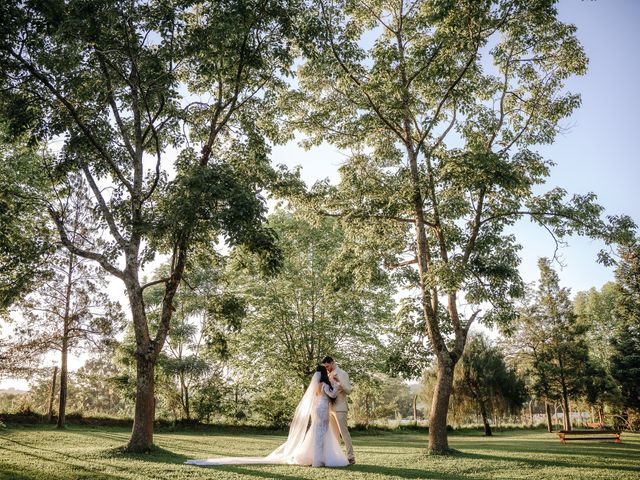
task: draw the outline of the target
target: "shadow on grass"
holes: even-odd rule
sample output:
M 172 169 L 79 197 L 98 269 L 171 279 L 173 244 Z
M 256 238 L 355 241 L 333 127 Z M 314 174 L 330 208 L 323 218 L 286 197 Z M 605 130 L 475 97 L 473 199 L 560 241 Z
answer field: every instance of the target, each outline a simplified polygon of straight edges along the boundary
M 2 445 L 4 450 L 28 457 L 52 463 L 56 465 L 65 465 L 73 469 L 74 474 L 80 473 L 89 475 L 89 478 L 101 479 L 120 478 L 124 478 L 112 475 L 108 475 L 95 470 L 102 467 L 107 467 L 125 472 L 129 471 L 125 468 L 114 465 L 102 463 L 92 458 L 88 459 L 51 449 L 36 447 L 35 445 L 23 443 L 6 437 L 4 440 L 24 448 L 12 448 L 6 445 Z M 47 479 L 65 478 L 67 477 L 55 477 L 51 471 L 47 471 Z M 36 478 L 44 472 L 36 471 L 33 476 L 25 478 Z M 91 461 L 91 467 L 87 468 L 83 463 L 89 460 Z M 24 472 L 24 467 L 21 467 L 21 472 Z M 3 466 L 3 472 L 5 471 Z
M 579 442 L 573 442 L 569 445 L 562 445 L 558 442 L 550 442 L 548 438 L 538 442 L 534 442 L 523 440 L 508 440 L 508 442 L 459 442 L 455 445 L 464 450 L 489 450 L 510 453 L 536 454 L 560 456 L 573 456 L 577 457 L 584 456 L 585 458 L 600 457 L 604 455 L 608 457 L 621 457 L 634 459 L 633 457 L 640 459 L 640 452 L 637 443 L 626 443 L 616 444 L 612 442 L 603 442 L 595 444 L 589 441 Z
M 201 468 L 215 468 L 216 471 L 222 471 L 236 474 L 252 476 L 262 478 L 284 480 L 300 480 L 300 477 L 296 475 L 288 475 L 276 473 L 268 471 L 255 470 L 246 466 L 240 466 L 226 465 L 228 466 L 200 467 Z
M 2 465 L 2 469 L 0 471 L 0 480 L 30 480 L 34 477 L 24 476 L 24 469 L 18 470 Z
M 601 463 L 592 463 L 582 464 L 578 462 L 573 462 L 558 460 L 534 459 L 534 458 L 519 456 L 503 456 L 465 452 L 461 452 L 455 455 L 460 458 L 466 458 L 480 460 L 507 462 L 514 462 L 520 464 L 527 464 L 530 468 L 534 469 L 542 467 L 557 467 L 571 469 L 578 467 L 582 467 L 590 469 L 609 470 L 613 469 L 623 471 L 638 472 L 638 466 L 628 466 L 618 465 L 612 466 L 608 461 L 607 464 Z
M 67 466 L 72 469 L 74 475 L 80 473 L 92 479 L 122 479 L 127 477 L 122 477 L 103 473 L 101 470 L 105 468 L 114 469 L 124 473 L 130 473 L 129 469 L 124 467 L 108 463 L 101 462 L 94 456 L 84 456 L 74 455 L 56 450 L 47 448 L 39 447 L 32 444 L 23 443 L 13 439 L 9 439 L 5 438 L 4 441 L 12 443 L 23 448 L 11 448 L 5 445 L 2 448 L 8 451 L 31 458 L 37 459 L 57 465 L 62 464 Z M 178 457 L 175 462 L 169 462 L 165 461 L 162 463 L 183 463 L 186 457 L 178 456 L 166 450 L 158 448 L 158 454 L 164 457 Z M 125 458 L 132 458 L 143 459 L 146 461 L 160 461 L 153 458 L 153 452 L 143 457 L 144 453 L 137 456 L 134 454 L 120 454 L 119 456 Z M 117 458 L 117 449 L 106 450 L 104 458 Z M 68 477 L 56 477 L 48 470 L 46 479 L 64 478 Z M 86 466 L 86 462 L 90 463 L 89 467 Z M 28 478 L 35 478 L 38 476 L 33 476 Z
M 127 451 L 125 446 L 117 447 L 106 451 L 106 456 L 109 458 L 128 459 L 148 462 L 168 464 L 183 464 L 189 457 L 171 451 L 156 445 L 153 445 L 149 452 L 141 453 L 132 453 Z
M 28 453 L 20 449 L 11 448 L 3 446 L 4 450 L 26 456 L 30 458 L 37 459 L 57 465 L 64 465 L 70 468 L 75 476 L 82 474 L 79 478 L 84 477 L 99 480 L 124 479 L 125 477 L 116 476 L 102 473 L 99 468 L 87 468 L 81 464 L 78 464 L 77 461 L 85 461 L 78 457 L 54 451 L 36 447 L 32 445 L 25 445 L 13 440 L 8 440 L 18 445 L 30 448 L 32 450 L 40 450 L 46 453 L 55 454 L 59 455 L 60 457 L 53 457 L 31 451 Z M 40 469 L 29 469 L 23 465 L 20 466 L 20 470 L 9 471 L 6 466 L 2 465 L 1 474 L 12 473 L 12 475 L 5 478 L 14 479 L 24 479 L 43 478 L 44 472 Z M 46 470 L 46 478 L 49 480 L 64 479 L 69 477 L 55 475 L 52 470 Z M 109 465 L 110 468 L 117 468 L 126 472 L 126 469 L 116 467 Z M 28 470 L 30 476 L 25 476 L 25 470 Z M 94 462 L 97 466 L 101 466 L 100 462 Z M 63 461 L 61 457 L 66 457 L 67 461 Z M 72 459 L 77 462 L 67 460 Z M 0 479 L 4 478 L 0 475 Z
M 483 480 L 487 477 L 479 477 L 471 476 L 458 472 L 450 474 L 441 472 L 423 469 L 403 468 L 385 466 L 361 464 L 357 464 L 347 468 L 350 471 L 391 476 L 409 479 L 419 479 L 452 480 L 460 479 L 471 480 Z M 450 457 L 454 459 L 457 454 Z
M 372 474 L 407 479 L 419 479 L 448 480 L 464 479 L 465 480 L 485 480 L 485 477 L 482 478 L 458 473 L 450 474 L 423 469 L 402 468 L 362 464 L 357 464 L 346 468 L 326 469 L 328 471 L 337 473 L 341 471 L 352 472 L 358 472 L 364 474 Z M 298 475 L 289 475 L 281 473 L 276 473 L 272 471 L 264 471 L 245 466 L 225 465 L 227 466 L 203 467 L 199 468 L 210 468 L 224 472 L 261 478 L 283 480 L 298 480 L 302 477 Z

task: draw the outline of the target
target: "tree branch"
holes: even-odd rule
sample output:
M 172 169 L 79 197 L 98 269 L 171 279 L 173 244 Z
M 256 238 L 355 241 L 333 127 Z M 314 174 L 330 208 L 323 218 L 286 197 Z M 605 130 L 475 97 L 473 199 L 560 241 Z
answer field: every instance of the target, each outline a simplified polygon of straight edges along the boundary
M 124 280 L 124 273 L 109 263 L 107 259 L 104 255 L 79 248 L 68 238 L 64 225 L 64 224 L 59 215 L 53 208 L 48 207 L 48 211 L 58 230 L 61 241 L 66 248 L 72 253 L 85 258 L 96 261 L 107 271 L 118 278 Z
M 60 101 L 71 115 L 74 121 L 100 155 L 109 165 L 122 184 L 131 192 L 134 191 L 131 183 L 127 180 L 115 161 L 103 146 L 96 139 L 89 128 L 84 122 L 75 108 L 67 98 L 51 82 L 44 74 L 40 72 L 29 62 L 11 50 L 10 55 L 23 65 L 32 75 Z

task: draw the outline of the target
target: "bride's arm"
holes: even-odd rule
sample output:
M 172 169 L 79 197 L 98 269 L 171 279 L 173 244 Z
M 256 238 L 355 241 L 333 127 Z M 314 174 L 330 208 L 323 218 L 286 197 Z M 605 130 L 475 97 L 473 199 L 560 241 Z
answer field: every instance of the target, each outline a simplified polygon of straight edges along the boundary
M 323 389 L 327 396 L 328 396 L 335 399 L 337 395 L 337 390 L 338 389 L 329 387 L 330 386 L 325 383 L 323 383 L 322 386 Z

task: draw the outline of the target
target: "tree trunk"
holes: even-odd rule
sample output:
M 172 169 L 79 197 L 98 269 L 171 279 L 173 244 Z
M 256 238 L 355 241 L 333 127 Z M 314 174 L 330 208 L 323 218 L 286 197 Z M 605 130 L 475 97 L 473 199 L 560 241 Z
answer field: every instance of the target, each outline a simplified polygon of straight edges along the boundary
M 564 430 L 568 431 L 572 430 L 571 420 L 570 416 L 571 414 L 569 406 L 568 397 L 566 390 L 567 389 L 563 389 L 562 402 L 562 408 L 564 413 L 563 416 L 563 420 Z
M 413 411 L 414 426 L 417 426 L 418 422 L 417 409 L 417 400 L 418 396 L 416 393 L 413 397 L 412 407 Z
M 445 454 L 451 451 L 448 446 L 447 427 L 447 416 L 453 381 L 454 363 L 449 359 L 442 360 L 439 356 L 438 361 L 438 369 L 435 387 L 433 395 L 432 406 L 429 419 L 429 453 L 434 454 Z
M 484 429 L 484 432 L 485 436 L 492 436 L 492 430 L 489 423 L 487 416 L 485 403 L 480 397 L 478 400 L 481 415 Z
M 47 423 L 50 423 L 52 418 L 53 406 L 55 391 L 58 368 L 56 365 L 54 368 L 53 375 L 50 392 L 49 399 L 48 411 L 47 416 Z
M 183 415 L 186 420 L 190 420 L 189 389 L 186 382 L 184 377 L 184 373 L 179 373 L 180 383 L 180 398 L 183 411 Z
M 60 384 L 59 405 L 59 409 L 57 423 L 57 428 L 61 429 L 65 428 L 65 418 L 67 398 L 68 374 L 68 335 L 67 322 L 65 319 L 65 332 L 63 336 L 62 343 L 61 361 Z
M 75 262 L 75 256 L 71 254 L 69 258 L 66 281 L 67 280 L 65 304 L 63 323 L 63 332 L 61 350 L 61 363 L 60 384 L 59 409 L 57 423 L 57 428 L 61 429 L 65 428 L 65 418 L 67 398 L 68 376 L 68 357 L 69 335 L 71 319 L 71 304 L 73 281 L 74 283 L 73 274 Z
M 545 402 L 545 408 L 547 420 L 547 426 L 548 432 L 553 432 L 553 424 L 552 417 L 551 408 L 550 404 L 546 401 Z
M 184 389 L 185 395 L 185 409 L 186 419 L 189 420 L 191 419 L 190 414 L 190 407 L 189 390 L 187 386 L 185 384 L 185 391 Z
M 533 399 L 530 399 L 529 404 L 529 410 L 530 426 L 532 427 L 534 426 L 534 422 L 533 403 Z
M 601 425 L 604 425 L 604 415 L 602 407 L 600 406 L 598 409 L 598 411 L 599 421 Z
M 369 400 L 369 395 L 368 391 L 365 395 L 365 425 L 368 426 L 369 424 L 370 415 Z
M 136 363 L 136 389 L 133 426 L 130 439 L 127 445 L 127 451 L 134 453 L 141 453 L 150 451 L 153 445 L 153 434 L 155 415 L 155 365 L 158 353 L 156 346 L 157 337 L 154 341 L 150 336 L 142 292 L 136 276 L 137 268 L 135 265 L 129 269 L 133 273 L 125 279 L 132 317 L 136 343 L 135 355 Z M 161 315 L 165 314 L 163 305 L 163 311 Z
M 154 379 L 155 362 L 146 357 L 138 354 L 136 358 L 137 370 L 137 377 L 134 420 L 132 432 L 127 448 L 131 452 L 146 452 L 150 450 L 153 444 L 153 430 L 155 414 Z
M 570 416 L 571 416 L 568 397 L 568 392 L 565 375 L 564 365 L 562 355 L 558 358 L 560 370 L 560 378 L 562 390 L 562 394 L 561 398 L 563 413 L 563 420 L 564 430 L 568 431 L 572 430 L 571 420 Z

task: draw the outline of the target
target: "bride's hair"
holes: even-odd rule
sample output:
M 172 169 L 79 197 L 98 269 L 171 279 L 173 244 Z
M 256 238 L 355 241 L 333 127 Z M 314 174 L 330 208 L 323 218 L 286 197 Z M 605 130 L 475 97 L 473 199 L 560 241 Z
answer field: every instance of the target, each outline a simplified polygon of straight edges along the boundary
M 330 381 L 327 369 L 322 365 L 318 365 L 316 369 L 316 372 L 320 372 L 320 377 L 319 382 L 320 384 L 325 383 L 328 385 L 331 390 L 333 390 L 333 387 Z M 335 402 L 335 398 L 330 398 L 330 400 L 333 404 Z

